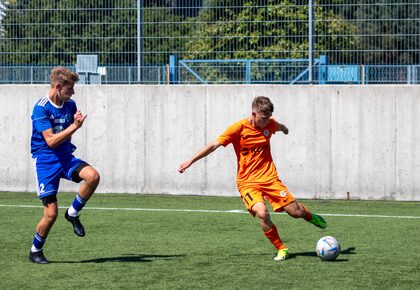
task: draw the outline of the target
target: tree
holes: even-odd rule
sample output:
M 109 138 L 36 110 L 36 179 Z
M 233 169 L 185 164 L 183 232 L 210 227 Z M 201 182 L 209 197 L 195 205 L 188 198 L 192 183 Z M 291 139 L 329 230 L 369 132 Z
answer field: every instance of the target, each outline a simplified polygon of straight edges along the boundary
M 7 11 L 2 20 L 4 31 L 4 37 L 0 44 L 1 51 L 9 53 L 0 55 L 0 63 L 7 64 L 68 65 L 75 64 L 77 54 L 99 54 L 99 62 L 107 64 L 131 65 L 136 63 L 137 40 L 136 36 L 137 30 L 136 26 L 137 12 L 136 7 L 125 7 L 126 1 L 121 0 L 111 1 L 104 1 L 96 0 L 84 1 L 70 0 L 66 1 L 40 0 L 17 0 L 7 4 Z
M 232 0 L 228 1 L 212 0 L 207 3 L 207 9 L 202 10 L 197 20 L 198 24 L 193 36 L 186 45 L 186 52 L 181 57 L 187 59 L 290 59 L 289 66 L 276 63 L 263 63 L 261 68 L 257 66 L 252 73 L 253 77 L 252 81 L 292 81 L 302 70 L 302 64 L 293 63 L 293 59 L 302 58 L 309 59 L 309 53 L 308 18 L 309 14 L 307 1 L 279 0 Z M 314 6 L 315 19 L 314 58 L 326 53 L 333 49 L 339 49 L 342 56 L 347 48 L 356 46 L 359 38 L 355 35 L 356 27 L 345 20 L 342 16 L 322 6 Z M 221 68 L 210 64 L 196 68 L 196 72 L 208 80 L 216 82 L 232 82 L 232 75 L 234 80 L 244 80 L 246 72 L 243 61 L 234 67 Z M 334 53 L 330 58 L 332 62 L 336 61 Z M 349 35 L 346 37 L 336 37 L 339 35 Z
M 414 64 L 420 62 L 420 42 L 418 37 L 420 29 L 420 6 L 418 1 L 407 1 L 401 4 L 390 0 L 383 0 L 381 4 L 361 5 L 356 6 L 356 15 L 359 20 L 358 32 L 362 36 L 361 48 L 366 52 L 360 57 L 360 62 L 366 64 Z
M 144 9 L 143 38 L 143 47 L 144 63 L 150 65 L 160 65 L 168 63 L 170 53 L 171 54 L 182 54 L 185 50 L 185 44 L 191 36 L 193 28 L 196 24 L 194 17 L 185 17 L 182 15 L 176 15 L 170 1 L 169 2 L 150 4 Z
M 0 38 L 3 38 L 4 31 L 1 24 L 2 19 L 5 15 L 6 12 L 5 12 L 7 8 L 6 9 L 6 4 L 8 4 L 4 2 L 6 1 L 0 1 Z
M 187 58 L 213 59 L 246 58 L 252 59 L 261 58 L 308 58 L 308 9 L 307 2 L 300 4 L 291 0 L 271 0 L 267 1 L 255 0 L 234 0 L 232 5 L 226 5 L 226 1 L 213 0 L 211 5 L 219 8 L 213 9 L 204 9 L 199 16 L 197 29 L 195 33 L 196 37 L 191 39 L 187 44 L 188 53 L 183 56 Z M 337 35 L 344 34 L 353 35 L 356 30 L 355 26 L 344 21 L 344 18 L 321 6 L 315 6 L 315 18 L 329 21 L 315 21 L 315 35 Z M 316 37 L 315 46 L 315 51 L 327 51 L 332 47 L 346 48 L 355 45 L 358 40 L 356 36 L 350 36 L 346 38 L 330 38 Z
M 176 54 L 183 59 L 264 59 L 307 58 L 309 45 L 308 36 L 308 0 L 142 0 L 143 6 L 141 10 L 143 21 L 141 27 L 143 65 L 160 65 L 168 63 L 169 54 Z M 117 0 L 113 1 L 93 0 L 85 1 L 69 0 L 65 1 L 45 0 L 10 0 L 0 2 L 1 23 L 0 28 L 0 64 L 7 64 L 70 65 L 75 63 L 77 54 L 98 54 L 100 63 L 104 65 L 137 65 L 137 0 Z M 330 63 L 399 64 L 419 63 L 420 45 L 418 39 L 420 12 L 418 1 L 410 0 L 403 4 L 385 0 L 379 4 L 368 4 L 361 0 L 349 6 L 347 0 L 314 0 L 314 57 L 327 54 Z M 184 5 L 194 5 L 193 9 Z

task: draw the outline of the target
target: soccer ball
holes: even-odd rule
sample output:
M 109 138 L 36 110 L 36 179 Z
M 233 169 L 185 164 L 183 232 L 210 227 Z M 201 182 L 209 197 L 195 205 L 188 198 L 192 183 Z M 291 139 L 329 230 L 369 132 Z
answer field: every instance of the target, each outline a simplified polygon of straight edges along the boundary
M 339 241 L 335 238 L 331 236 L 325 236 L 318 240 L 316 247 L 316 253 L 318 257 L 322 260 L 328 261 L 335 260 L 339 255 L 341 248 Z

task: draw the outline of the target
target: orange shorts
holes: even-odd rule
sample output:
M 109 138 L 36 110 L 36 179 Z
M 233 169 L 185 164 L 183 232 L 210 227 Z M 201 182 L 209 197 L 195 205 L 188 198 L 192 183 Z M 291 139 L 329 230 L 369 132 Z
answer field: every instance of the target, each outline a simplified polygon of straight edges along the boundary
M 248 211 L 255 217 L 255 214 L 252 209 L 252 208 L 257 202 L 261 202 L 265 203 L 266 199 L 269 202 L 272 208 L 276 212 L 280 212 L 284 210 L 283 207 L 291 203 L 295 200 L 291 193 L 290 193 L 288 189 L 281 181 L 278 179 L 272 182 L 253 184 L 242 184 L 237 186 L 244 204 Z

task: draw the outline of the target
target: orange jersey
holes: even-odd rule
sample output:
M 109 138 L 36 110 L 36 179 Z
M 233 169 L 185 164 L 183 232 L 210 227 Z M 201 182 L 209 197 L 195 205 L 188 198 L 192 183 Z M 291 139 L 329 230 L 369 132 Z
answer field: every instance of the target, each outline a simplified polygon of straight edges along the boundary
M 261 183 L 278 179 L 278 174 L 271 155 L 270 138 L 276 131 L 275 121 L 271 119 L 266 127 L 261 129 L 253 127 L 246 118 L 229 126 L 224 133 L 217 138 L 218 142 L 225 147 L 232 142 L 237 158 L 237 163 L 238 167 L 237 172 L 237 184 L 240 185 L 256 183 Z

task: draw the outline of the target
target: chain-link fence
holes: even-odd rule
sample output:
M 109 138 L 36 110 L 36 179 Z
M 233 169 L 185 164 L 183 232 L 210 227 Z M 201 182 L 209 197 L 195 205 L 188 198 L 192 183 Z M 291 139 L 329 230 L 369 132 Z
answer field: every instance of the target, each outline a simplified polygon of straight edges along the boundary
M 389 83 L 420 83 L 420 0 L 391 1 L 355 0 L 264 0 L 108 0 L 104 1 L 0 0 L 0 83 L 47 83 L 50 68 L 57 65 L 69 66 L 81 74 L 83 83 L 127 84 L 138 83 L 200 83 L 245 83 L 312 84 L 341 83 L 368 84 Z

